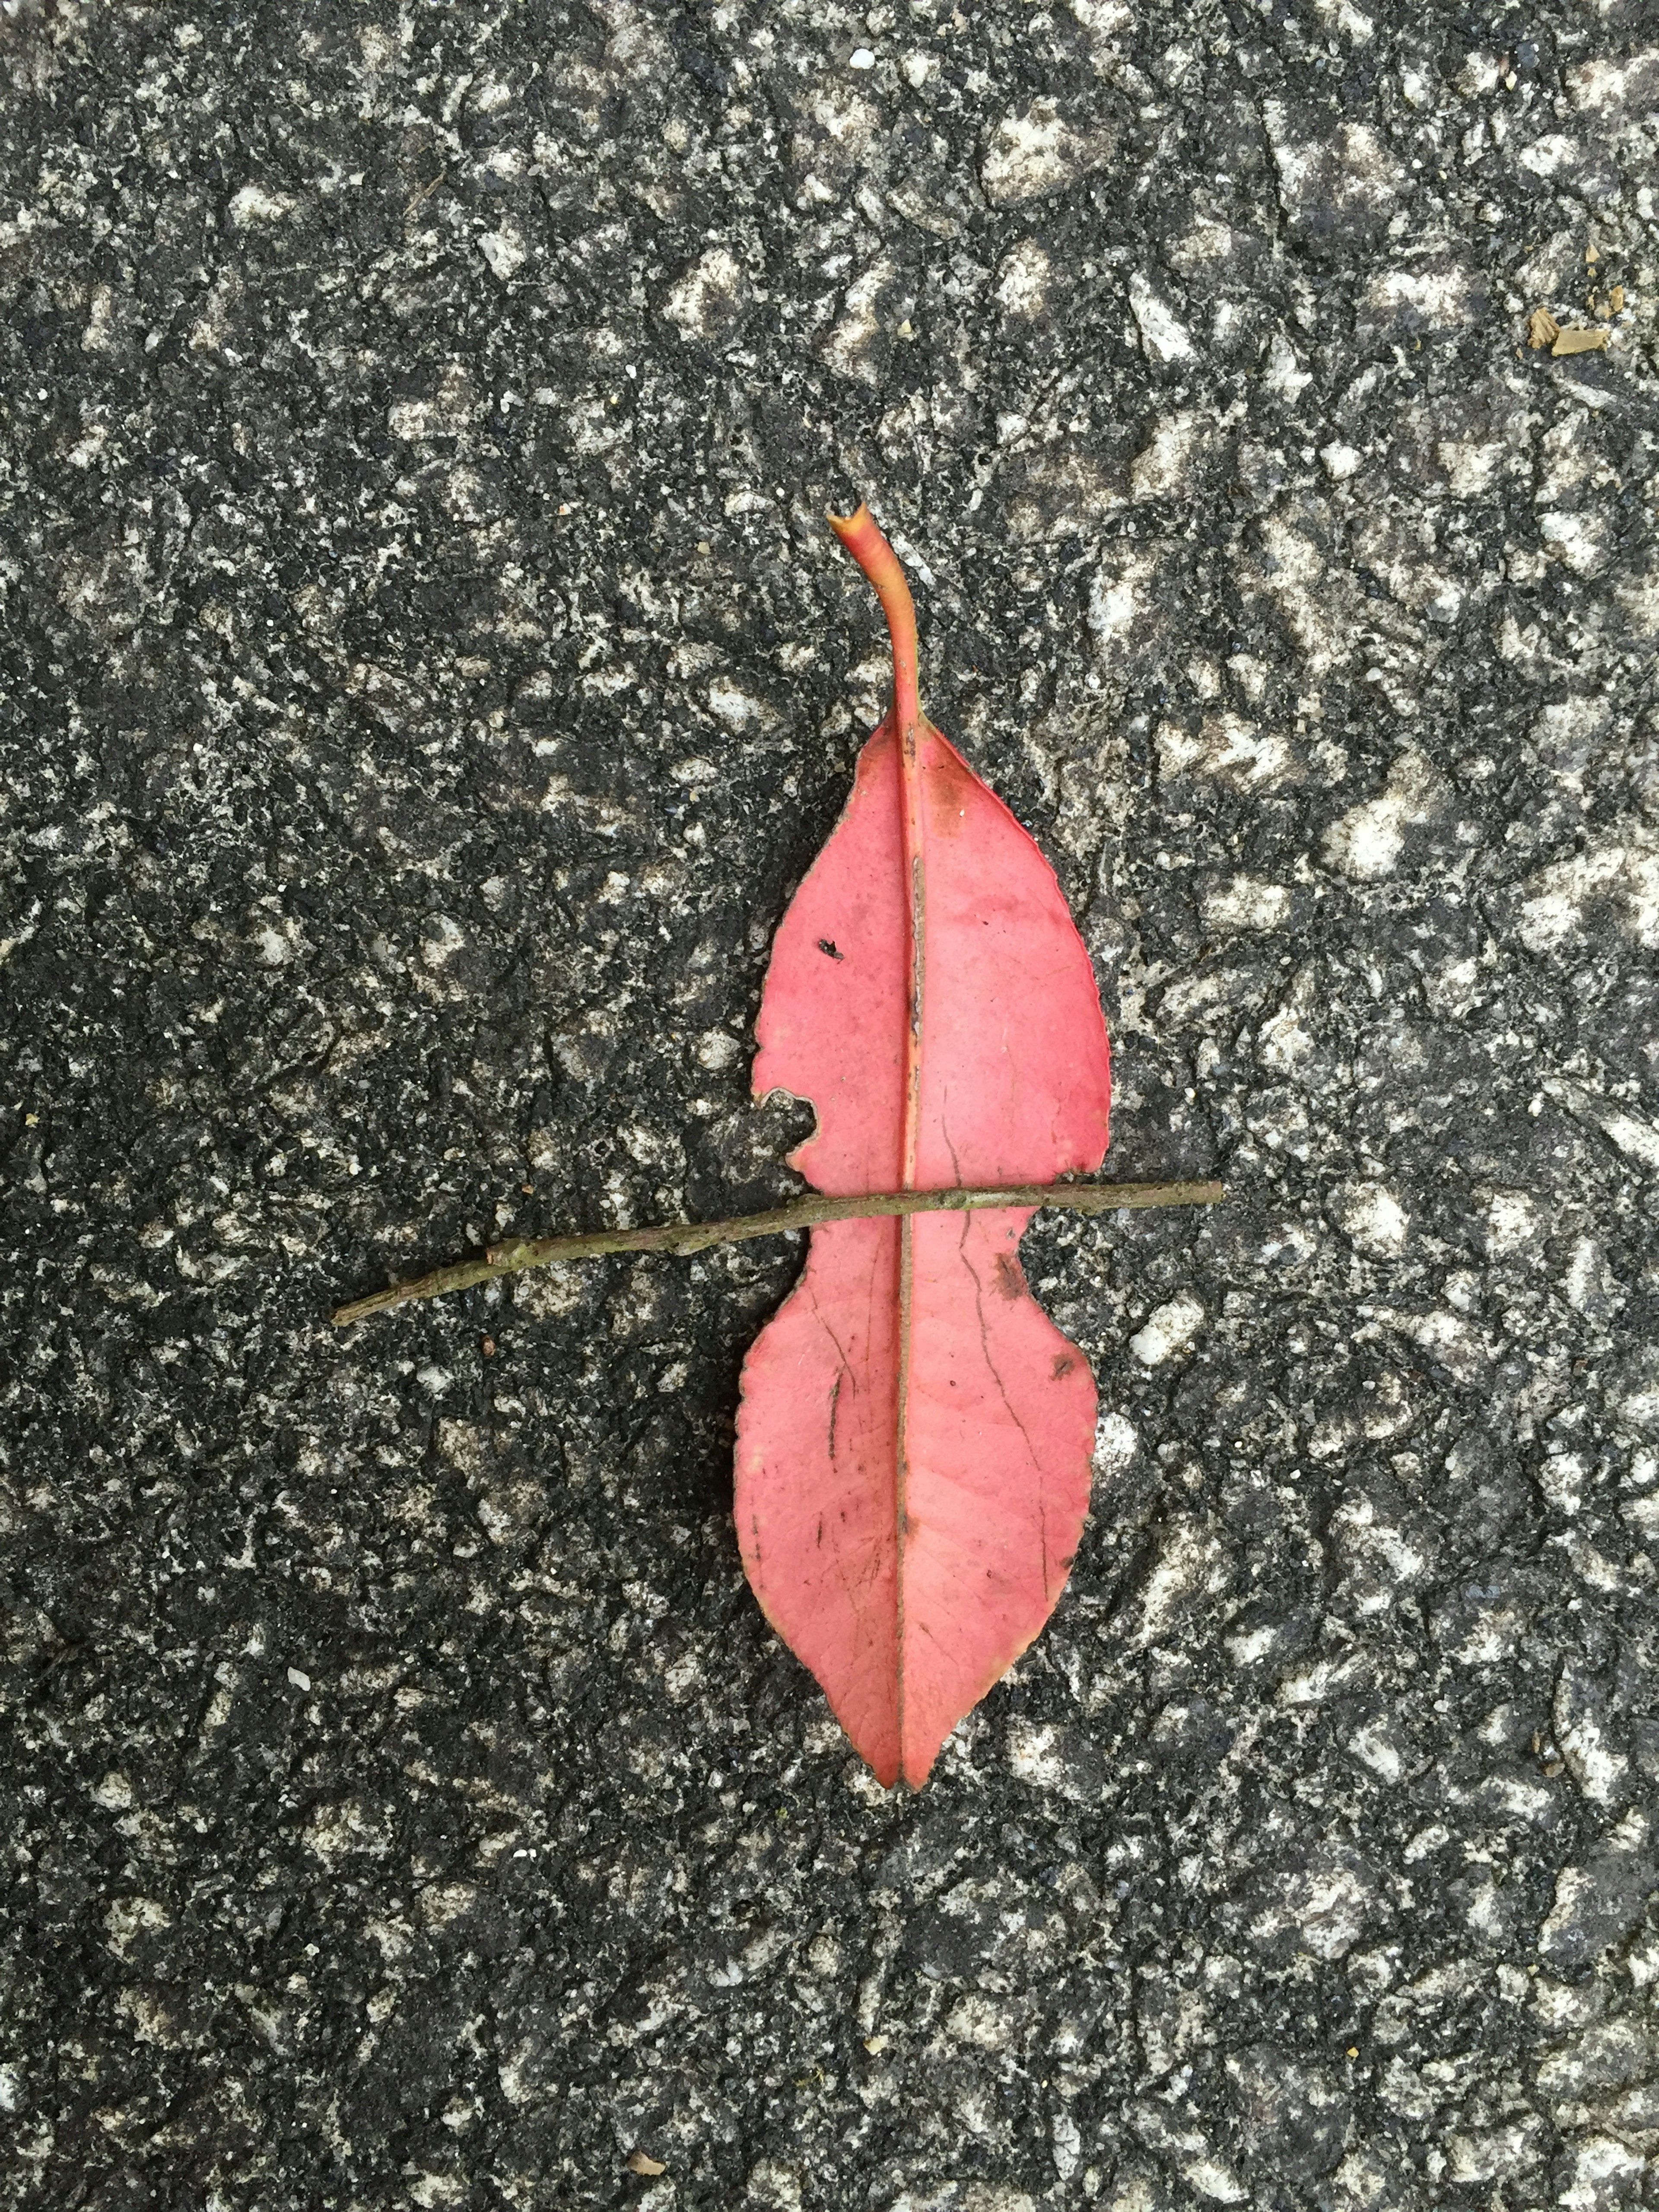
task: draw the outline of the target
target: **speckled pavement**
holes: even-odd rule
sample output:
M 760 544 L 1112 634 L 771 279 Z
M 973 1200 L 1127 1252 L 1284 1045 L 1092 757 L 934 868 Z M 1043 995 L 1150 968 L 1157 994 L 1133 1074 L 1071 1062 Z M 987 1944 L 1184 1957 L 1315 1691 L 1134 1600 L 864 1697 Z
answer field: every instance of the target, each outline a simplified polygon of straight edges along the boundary
M 1644 5 L 252 5 L 9 0 L 0 12 L 4 453 L 4 1684 L 0 2201 L 20 2212 L 565 2212 L 565 2207 L 1531 2212 L 1657 2203 L 1659 1277 L 1659 776 L 1652 685 L 1659 17 Z M 1040 1222 L 1029 1272 L 1101 1380 L 1097 1511 L 1053 1626 L 911 1796 L 876 1791 L 745 1592 L 728 1516 L 738 1361 L 799 1263 L 786 1243 L 572 1270 L 333 1333 L 332 1304 L 512 1232 L 708 1214 L 783 1199 L 803 1109 L 747 1098 L 751 1017 L 774 926 L 836 813 L 884 679 L 874 603 L 821 521 L 866 492 L 910 562 L 922 613 L 924 697 L 1051 854 L 1096 958 L 1120 1060 L 1114 1173 L 1225 1176 L 1218 1214 Z

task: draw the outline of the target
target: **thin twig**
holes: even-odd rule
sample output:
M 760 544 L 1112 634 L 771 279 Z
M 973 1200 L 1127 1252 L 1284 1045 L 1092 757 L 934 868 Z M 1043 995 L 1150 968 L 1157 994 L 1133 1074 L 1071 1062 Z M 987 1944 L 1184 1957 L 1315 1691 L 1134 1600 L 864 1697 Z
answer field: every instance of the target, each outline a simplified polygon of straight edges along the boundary
M 412 216 L 416 210 L 445 182 L 447 170 L 441 172 L 410 202 L 405 210 L 406 218 Z
M 402 1304 L 472 1287 L 526 1269 L 619 1253 L 651 1252 L 686 1255 L 712 1246 L 768 1237 L 833 1221 L 956 1210 L 1048 1207 L 1092 1214 L 1118 1210 L 1218 1204 L 1225 1194 L 1219 1181 L 1039 1185 L 991 1188 L 953 1188 L 848 1196 L 811 1196 L 763 1212 L 718 1221 L 608 1231 L 507 1243 L 490 1248 L 483 1260 L 459 1263 L 343 1305 L 331 1316 L 335 1326 L 343 1327 Z

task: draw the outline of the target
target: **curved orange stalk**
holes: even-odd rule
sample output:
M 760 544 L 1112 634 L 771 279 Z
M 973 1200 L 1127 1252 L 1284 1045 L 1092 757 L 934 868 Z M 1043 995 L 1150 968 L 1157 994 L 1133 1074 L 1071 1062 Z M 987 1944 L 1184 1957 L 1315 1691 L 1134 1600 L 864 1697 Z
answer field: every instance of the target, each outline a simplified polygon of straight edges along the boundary
M 842 517 L 831 513 L 825 518 L 839 539 L 858 563 L 877 592 L 890 629 L 893 655 L 895 718 L 901 738 L 913 730 L 920 717 L 915 607 L 908 585 L 896 554 L 864 502 L 851 517 Z

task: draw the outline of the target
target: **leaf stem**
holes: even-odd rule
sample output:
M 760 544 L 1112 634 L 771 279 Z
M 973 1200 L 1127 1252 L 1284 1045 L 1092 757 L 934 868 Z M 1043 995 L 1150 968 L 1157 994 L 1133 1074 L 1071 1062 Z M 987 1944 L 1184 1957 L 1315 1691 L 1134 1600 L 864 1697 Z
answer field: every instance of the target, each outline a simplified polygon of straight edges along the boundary
M 811 1195 L 758 1213 L 699 1224 L 673 1224 L 577 1234 L 491 1246 L 483 1260 L 459 1263 L 343 1305 L 331 1316 L 341 1328 L 381 1311 L 486 1283 L 526 1269 L 621 1253 L 661 1253 L 684 1256 L 716 1245 L 782 1234 L 833 1221 L 985 1208 L 1033 1209 L 1046 1207 L 1090 1214 L 1121 1210 L 1218 1204 L 1225 1194 L 1218 1180 L 1161 1182 L 1082 1183 L 906 1191 L 846 1196 Z
M 849 518 L 830 514 L 826 519 L 842 544 L 858 563 L 876 591 L 890 629 L 894 671 L 894 719 L 902 742 L 920 720 L 917 643 L 914 602 L 904 573 L 894 551 L 864 502 Z

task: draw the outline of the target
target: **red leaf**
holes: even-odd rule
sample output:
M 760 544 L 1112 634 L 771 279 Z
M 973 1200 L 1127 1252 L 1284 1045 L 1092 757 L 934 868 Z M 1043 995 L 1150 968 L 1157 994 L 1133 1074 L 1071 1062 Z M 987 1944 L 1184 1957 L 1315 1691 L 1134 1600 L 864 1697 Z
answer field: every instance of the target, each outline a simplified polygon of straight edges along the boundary
M 921 1784 L 944 1738 L 1038 1633 L 1062 1589 L 1086 1511 L 1097 1399 L 1087 1363 L 1030 1296 L 1017 1255 L 1026 1209 L 830 1223 L 815 1228 L 800 1283 L 749 1352 L 738 1419 L 735 1512 L 745 1571 L 769 1620 L 817 1677 L 853 1743 L 882 1783 Z M 757 1095 L 783 1089 L 815 1104 L 818 1127 L 791 1163 L 828 1194 L 1041 1182 L 1100 1165 L 1108 1139 L 1109 1047 L 1091 968 L 1053 873 L 1031 839 L 919 709 L 911 597 L 892 550 L 865 507 L 831 524 L 879 592 L 894 642 L 895 704 L 862 750 L 848 808 L 780 925 L 757 1022 Z

